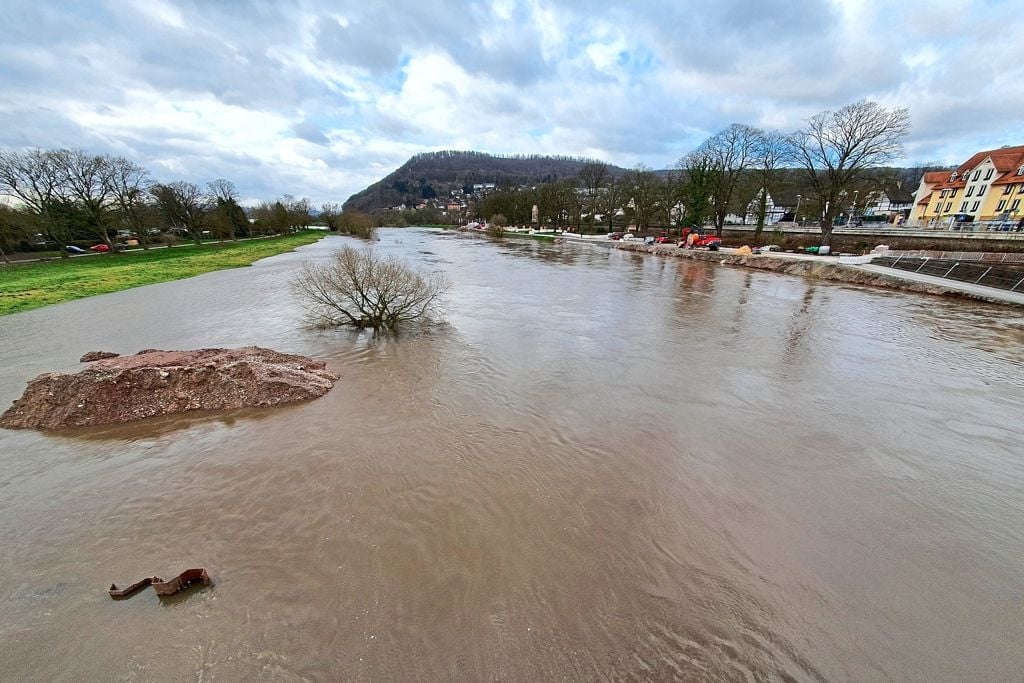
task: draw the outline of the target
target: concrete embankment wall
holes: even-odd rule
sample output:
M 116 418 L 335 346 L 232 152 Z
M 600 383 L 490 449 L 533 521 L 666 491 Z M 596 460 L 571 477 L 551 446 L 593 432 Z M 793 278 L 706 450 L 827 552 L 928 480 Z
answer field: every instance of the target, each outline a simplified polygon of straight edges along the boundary
M 996 303 L 1006 303 L 1003 301 L 939 285 L 908 280 L 895 276 L 865 270 L 852 266 L 841 265 L 832 259 L 799 259 L 768 255 L 741 255 L 701 250 L 688 250 L 666 245 L 645 245 L 638 243 L 622 242 L 613 244 L 615 249 L 669 257 L 690 259 L 807 277 L 816 279 L 919 293 L 968 298 Z
M 868 251 L 879 245 L 887 245 L 896 250 L 973 251 L 996 252 L 1024 252 L 1024 234 L 1003 234 L 993 233 L 988 237 L 973 234 L 961 236 L 943 231 L 936 231 L 932 234 L 922 233 L 911 235 L 892 231 L 887 234 L 881 232 L 877 234 L 849 234 L 833 233 L 831 245 L 834 251 L 843 251 L 857 253 Z M 775 243 L 785 249 L 818 245 L 822 243 L 821 235 L 813 233 L 786 232 L 779 235 L 766 228 L 758 239 L 752 231 L 731 230 L 727 227 L 723 232 L 723 240 L 727 246 L 741 246 L 745 244 L 752 247 Z

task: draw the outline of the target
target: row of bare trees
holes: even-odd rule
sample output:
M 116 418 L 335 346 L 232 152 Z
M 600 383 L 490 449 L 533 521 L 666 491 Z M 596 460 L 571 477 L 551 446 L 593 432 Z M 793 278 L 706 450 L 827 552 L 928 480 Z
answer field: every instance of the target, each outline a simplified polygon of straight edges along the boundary
M 745 124 L 733 124 L 713 135 L 680 159 L 670 171 L 659 172 L 640 166 L 617 178 L 605 163 L 587 163 L 575 178 L 530 188 L 511 188 L 486 196 L 475 209 L 481 218 L 501 213 L 513 223 L 530 223 L 532 206 L 537 205 L 541 223 L 578 230 L 595 227 L 598 216 L 610 231 L 619 212 L 643 231 L 655 224 L 703 225 L 707 221 L 713 222 L 719 236 L 730 213 L 745 214 L 753 197 L 758 233 L 763 229 L 768 212 L 768 197 L 783 183 L 798 183 L 809 206 L 817 210 L 826 243 L 830 240 L 834 221 L 845 208 L 843 198 L 857 191 L 866 194 L 887 180 L 875 171 L 900 156 L 909 125 L 909 112 L 902 108 L 888 109 L 874 102 L 860 101 L 834 111 L 825 111 L 807 120 L 804 127 L 793 133 L 766 131 Z
M 198 244 L 203 237 L 211 235 L 230 240 L 257 232 L 278 232 L 310 226 L 312 208 L 308 200 L 286 196 L 272 203 L 265 202 L 250 210 L 253 223 L 239 203 L 239 194 L 234 184 L 227 179 L 216 179 L 202 187 L 190 181 L 156 182 L 145 168 L 123 157 L 92 154 L 77 149 L 0 150 L 0 193 L 14 201 L 0 210 L 0 250 L 15 237 L 38 233 L 57 245 L 62 256 L 67 256 L 66 246 L 76 239 L 84 237 L 101 240 L 113 249 L 113 235 L 124 229 L 138 240 L 143 249 L 149 248 L 151 234 L 165 228 L 186 234 Z

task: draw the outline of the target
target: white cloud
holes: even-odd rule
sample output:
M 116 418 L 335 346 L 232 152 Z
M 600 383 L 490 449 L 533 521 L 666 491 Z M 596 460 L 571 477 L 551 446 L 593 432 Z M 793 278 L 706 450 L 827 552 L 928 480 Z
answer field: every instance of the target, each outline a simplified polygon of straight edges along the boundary
M 1015 45 L 999 36 L 1019 35 L 1024 23 L 1014 2 L 935 0 L 926 7 L 873 0 L 708 0 L 619 3 L 608 0 L 499 0 L 468 6 L 456 0 L 380 3 L 344 0 L 324 12 L 303 0 L 204 3 L 197 0 L 155 0 L 120 3 L 104 0 L 61 5 L 14 0 L 0 54 L 0 146 L 78 146 L 132 156 L 163 179 L 231 177 L 246 197 L 309 196 L 316 202 L 343 200 L 420 151 L 445 148 L 596 156 L 621 165 L 668 166 L 707 135 L 735 121 L 790 131 L 809 115 L 865 97 L 910 109 L 913 121 L 907 161 L 956 161 L 981 147 L 1024 142 L 1019 112 L 1024 105 L 1024 64 L 1009 58 Z

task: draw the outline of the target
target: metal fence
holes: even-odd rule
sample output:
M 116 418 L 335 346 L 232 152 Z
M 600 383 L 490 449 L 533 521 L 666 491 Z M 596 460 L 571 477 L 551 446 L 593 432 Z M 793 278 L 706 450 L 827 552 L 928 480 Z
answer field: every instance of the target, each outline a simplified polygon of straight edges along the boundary
M 890 250 L 885 253 L 889 257 L 907 257 L 920 259 L 924 258 L 951 261 L 981 261 L 989 264 L 998 263 L 1024 264 L 1024 252 L 995 252 L 961 251 L 911 250 Z
M 1024 291 L 1024 264 L 987 262 L 974 259 L 957 260 L 907 256 L 902 255 L 894 257 L 889 256 L 875 259 L 872 264 L 964 282 L 1011 291 Z

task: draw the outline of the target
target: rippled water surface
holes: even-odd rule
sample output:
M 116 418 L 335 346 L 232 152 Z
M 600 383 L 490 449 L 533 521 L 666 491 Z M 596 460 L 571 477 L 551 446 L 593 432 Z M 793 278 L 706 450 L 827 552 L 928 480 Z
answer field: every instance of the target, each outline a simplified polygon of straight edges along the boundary
M 7 406 L 39 372 L 75 368 L 83 351 L 257 345 L 324 358 L 342 378 L 327 397 L 285 409 L 175 418 L 68 434 L 0 431 L 0 672 L 5 680 L 727 680 L 1022 680 L 1024 667 L 1024 318 L 1018 310 L 820 283 L 786 276 L 579 246 L 491 240 L 413 230 L 385 230 L 376 248 L 449 273 L 453 287 L 445 328 L 392 340 L 304 330 L 286 284 L 304 259 L 325 257 L 345 240 L 337 237 L 244 268 L 107 295 L 0 318 L 0 403 Z M 202 565 L 211 571 L 217 585 L 161 604 L 150 591 L 116 603 L 105 594 L 107 585 Z

